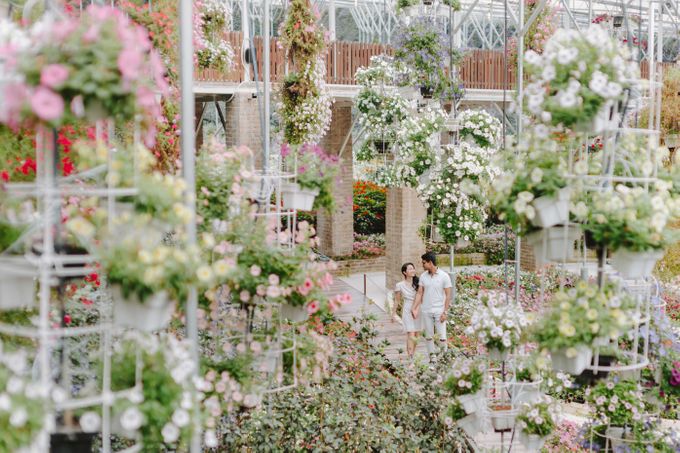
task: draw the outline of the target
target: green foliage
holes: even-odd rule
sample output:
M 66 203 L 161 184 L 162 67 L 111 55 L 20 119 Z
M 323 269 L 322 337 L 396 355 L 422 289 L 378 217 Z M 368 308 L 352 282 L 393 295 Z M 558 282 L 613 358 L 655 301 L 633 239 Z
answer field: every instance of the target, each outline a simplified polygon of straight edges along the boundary
M 237 416 L 227 427 L 223 447 L 225 451 L 281 452 L 288 451 L 379 451 L 390 452 L 413 451 L 470 451 L 466 441 L 459 432 L 445 425 L 443 415 L 449 403 L 440 384 L 436 384 L 436 376 L 449 365 L 449 361 L 439 369 L 419 368 L 410 374 L 401 366 L 390 363 L 370 342 L 376 333 L 370 324 L 361 323 L 354 332 L 347 325 L 335 322 L 326 326 L 326 333 L 331 335 L 336 352 L 331 364 L 331 376 L 323 385 L 303 387 L 273 395 L 270 407 Z
M 17 241 L 21 236 L 24 230 L 24 229 L 11 224 L 6 222 L 0 221 L 0 252 L 4 251 Z
M 16 452 L 29 447 L 37 437 L 43 426 L 45 420 L 44 413 L 47 401 L 39 396 L 37 388 L 23 390 L 30 380 L 26 380 L 12 372 L 5 364 L 0 362 L 0 395 L 8 399 L 9 409 L 0 411 L 0 430 L 3 434 L 0 438 L 0 452 L 9 453 Z M 16 423 L 16 414 L 23 414 L 25 419 L 21 424 Z M 8 389 L 9 382 L 15 387 L 12 391 Z M 16 384 L 20 384 L 17 391 Z

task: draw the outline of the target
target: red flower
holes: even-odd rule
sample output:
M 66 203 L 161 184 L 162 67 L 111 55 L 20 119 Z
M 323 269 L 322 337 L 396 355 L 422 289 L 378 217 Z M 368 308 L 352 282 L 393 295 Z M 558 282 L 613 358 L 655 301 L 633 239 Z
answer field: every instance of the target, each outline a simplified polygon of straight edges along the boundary
M 72 319 L 70 315 L 66 314 L 65 316 L 64 314 L 64 323 L 69 326 L 72 321 Z
M 2 172 L 0 172 L 0 178 L 5 182 L 9 182 L 10 176 L 9 178 L 9 174 L 7 170 L 2 170 Z

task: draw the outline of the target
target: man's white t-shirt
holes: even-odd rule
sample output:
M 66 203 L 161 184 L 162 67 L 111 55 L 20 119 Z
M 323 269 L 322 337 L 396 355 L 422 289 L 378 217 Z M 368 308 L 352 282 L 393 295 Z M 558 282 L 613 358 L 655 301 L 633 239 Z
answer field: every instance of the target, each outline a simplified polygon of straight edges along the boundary
M 423 287 L 422 313 L 430 314 L 440 314 L 444 311 L 446 295 L 444 289 L 452 287 L 451 279 L 448 274 L 440 269 L 437 269 L 436 273 L 432 275 L 426 270 L 420 277 L 419 285 Z

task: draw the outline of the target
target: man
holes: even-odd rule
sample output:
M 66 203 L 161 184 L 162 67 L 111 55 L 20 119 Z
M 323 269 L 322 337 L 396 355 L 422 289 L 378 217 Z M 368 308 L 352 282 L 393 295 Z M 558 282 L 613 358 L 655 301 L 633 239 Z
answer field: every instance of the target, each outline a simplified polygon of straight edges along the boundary
M 416 319 L 422 304 L 423 323 L 428 353 L 432 356 L 436 350 L 433 338 L 435 329 L 439 337 L 441 347 L 447 351 L 446 321 L 447 313 L 451 300 L 451 291 L 452 285 L 450 277 L 446 272 L 439 270 L 436 264 L 436 255 L 432 252 L 428 252 L 421 256 L 424 271 L 420 277 L 418 289 L 412 309 L 412 315 Z

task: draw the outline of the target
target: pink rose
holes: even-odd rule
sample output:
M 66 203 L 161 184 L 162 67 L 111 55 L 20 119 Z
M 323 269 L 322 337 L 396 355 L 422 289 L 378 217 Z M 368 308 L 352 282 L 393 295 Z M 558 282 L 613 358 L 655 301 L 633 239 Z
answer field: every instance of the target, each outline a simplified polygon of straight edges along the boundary
M 261 273 L 261 268 L 255 264 L 250 267 L 250 274 L 255 277 L 258 277 Z
M 31 106 L 35 114 L 41 119 L 45 121 L 54 121 L 59 119 L 62 115 L 64 111 L 64 102 L 61 96 L 47 88 L 40 86 L 35 91 L 30 100 Z
M 68 69 L 62 65 L 58 64 L 52 64 L 44 66 L 41 72 L 41 77 L 40 81 L 42 85 L 54 89 L 60 86 L 67 80 L 69 73 Z

